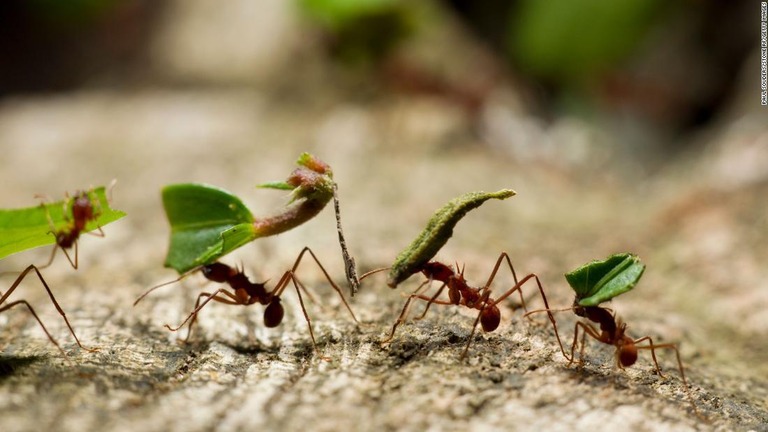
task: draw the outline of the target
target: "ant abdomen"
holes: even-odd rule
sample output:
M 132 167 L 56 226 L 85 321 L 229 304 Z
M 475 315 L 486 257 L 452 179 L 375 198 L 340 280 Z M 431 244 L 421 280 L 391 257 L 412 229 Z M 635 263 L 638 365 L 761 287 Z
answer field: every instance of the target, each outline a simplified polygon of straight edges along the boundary
M 282 305 L 279 297 L 274 297 L 273 299 L 265 309 L 264 314 L 264 322 L 265 326 L 269 328 L 273 328 L 277 326 L 281 323 L 284 316 L 284 309 Z
M 484 309 L 481 315 L 480 320 L 482 327 L 485 332 L 492 332 L 499 326 L 500 322 L 501 315 L 500 311 L 497 306 L 494 305 L 485 309 Z
M 636 363 L 638 356 L 638 351 L 636 346 L 631 338 L 624 336 L 624 343 L 618 351 L 618 360 L 622 367 L 626 367 L 634 365 Z

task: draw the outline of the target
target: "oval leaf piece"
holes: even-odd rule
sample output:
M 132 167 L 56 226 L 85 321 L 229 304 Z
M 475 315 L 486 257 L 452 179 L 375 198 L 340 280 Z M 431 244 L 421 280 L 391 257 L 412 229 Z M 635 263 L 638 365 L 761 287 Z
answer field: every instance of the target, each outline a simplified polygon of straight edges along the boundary
M 601 261 L 593 261 L 565 274 L 565 278 L 576 293 L 576 300 L 579 306 L 596 306 L 630 290 L 634 287 L 644 272 L 645 266 L 635 254 L 621 253 L 609 257 Z
M 183 273 L 194 268 L 214 261 L 234 249 L 231 242 L 226 245 L 221 234 L 236 227 L 247 236 L 249 227 L 251 232 L 248 242 L 253 239 L 252 226 L 254 219 L 250 211 L 239 198 L 222 189 L 204 184 L 177 184 L 166 186 L 162 191 L 163 204 L 171 229 L 170 247 L 164 265 Z
M 436 212 L 429 221 L 426 228 L 420 234 L 405 250 L 400 253 L 391 267 L 387 282 L 388 286 L 393 288 L 421 269 L 437 253 L 453 234 L 453 228 L 468 212 L 478 207 L 491 198 L 502 200 L 513 196 L 517 193 L 510 189 L 504 189 L 493 193 L 479 192 L 470 192 L 450 201 Z
M 52 232 L 61 230 L 71 224 L 73 198 L 50 203 L 46 203 L 32 207 L 16 209 L 0 210 L 0 259 L 12 254 L 37 247 L 56 243 L 56 239 Z M 97 219 L 88 222 L 83 232 L 89 232 L 104 226 L 125 216 L 126 213 L 111 208 L 105 192 L 104 186 L 88 191 L 88 195 L 93 205 L 97 215 Z

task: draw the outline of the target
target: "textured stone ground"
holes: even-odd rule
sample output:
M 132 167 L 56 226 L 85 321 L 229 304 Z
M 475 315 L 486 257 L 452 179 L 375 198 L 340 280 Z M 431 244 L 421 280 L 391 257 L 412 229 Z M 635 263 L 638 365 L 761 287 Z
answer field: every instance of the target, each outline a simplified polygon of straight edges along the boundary
M 639 165 L 596 132 L 574 121 L 561 121 L 538 132 L 567 150 L 526 160 L 503 145 L 503 136 L 485 135 L 494 146 L 483 145 L 460 114 L 436 100 L 385 98 L 374 103 L 292 99 L 278 93 L 211 89 L 195 91 L 88 92 L 4 100 L 0 106 L 0 130 L 2 201 L 5 207 L 33 205 L 36 192 L 54 196 L 118 178 L 113 204 L 130 216 L 105 228 L 106 239 L 86 237 L 81 244 L 81 269 L 75 272 L 61 259 L 44 273 L 83 342 L 101 349 L 93 355 L 79 351 L 36 281 L 28 279 L 14 296 L 31 301 L 71 357 L 65 360 L 26 313 L 16 311 L 0 314 L 0 430 L 301 430 L 529 430 L 608 430 L 620 427 L 638 430 L 765 430 L 768 423 L 768 290 L 765 260 L 767 253 L 768 130 L 759 111 L 722 125 L 692 152 L 661 164 Z M 272 331 L 261 324 L 261 307 L 209 306 L 200 317 L 199 333 L 188 346 L 161 325 L 180 322 L 204 284 L 197 277 L 163 289 L 133 308 L 130 303 L 145 289 L 176 276 L 162 266 L 168 233 L 158 193 L 163 184 L 200 180 L 229 189 L 244 198 L 256 215 L 273 213 L 285 200 L 279 192 L 253 189 L 257 183 L 286 177 L 300 151 L 311 151 L 332 165 L 340 188 L 344 221 L 351 249 L 363 270 L 386 265 L 417 234 L 436 207 L 465 191 L 514 188 L 519 195 L 504 202 L 489 202 L 462 221 L 439 259 L 464 264 L 469 281 L 482 284 L 501 250 L 509 252 L 519 273 L 538 272 L 552 303 L 565 306 L 572 300 L 561 274 L 589 260 L 627 249 L 638 253 L 649 266 L 640 286 L 611 305 L 629 323 L 631 335 L 679 343 L 694 404 L 710 424 L 695 416 L 670 352 L 658 353 L 666 378 L 657 377 L 646 351 L 635 366 L 622 372 L 614 366 L 611 348 L 590 343 L 583 367 L 569 367 L 558 350 L 549 325 L 524 320 L 513 299 L 504 303 L 502 324 L 496 332 L 475 337 L 465 362 L 459 360 L 475 316 L 453 307 L 433 307 L 426 319 L 404 324 L 390 346 L 380 346 L 416 278 L 395 291 L 386 288 L 383 275 L 366 280 L 351 305 L 363 324 L 356 326 L 311 264 L 300 271 L 324 304 L 308 307 L 324 360 L 315 355 L 293 293 L 288 292 L 286 322 Z M 344 279 L 331 208 L 294 232 L 255 242 L 225 260 L 231 264 L 242 263 L 253 279 L 276 281 L 304 245 L 314 248 L 337 281 Z M 4 259 L 1 271 L 46 261 L 49 248 Z M 572 335 L 573 317 L 563 313 L 557 317 L 566 340 Z M 531 286 L 526 293 L 533 308 L 541 304 Z M 495 287 L 498 293 L 510 285 L 506 272 Z
M 407 430 L 768 430 L 768 200 L 768 132 L 765 110 L 757 110 L 752 73 L 716 122 L 696 132 L 687 151 L 637 147 L 635 137 L 565 118 L 546 123 L 530 116 L 515 89 L 500 85 L 474 120 L 444 99 L 393 94 L 370 86 L 375 80 L 327 65 L 316 53 L 318 46 L 285 0 L 231 2 L 225 9 L 204 0 L 165 3 L 140 74 L 142 84 L 120 90 L 91 90 L 0 99 L 0 196 L 3 208 L 36 205 L 35 193 L 55 196 L 118 179 L 113 202 L 129 216 L 105 228 L 106 238 L 85 237 L 81 242 L 80 269 L 74 272 L 61 257 L 44 274 L 83 342 L 100 350 L 92 355 L 79 350 L 36 280 L 28 278 L 13 296 L 29 300 L 70 356 L 68 361 L 49 343 L 32 318 L 19 309 L 0 314 L 0 431 L 10 431 Z M 685 392 L 672 352 L 658 352 L 665 379 L 656 375 L 647 351 L 629 370 L 616 369 L 611 347 L 590 343 L 582 367 L 567 365 L 545 320 L 524 320 L 515 295 L 503 303 L 500 329 L 474 337 L 466 362 L 458 359 L 470 335 L 474 314 L 454 307 L 433 307 L 425 319 L 404 324 L 390 345 L 380 346 L 418 277 L 391 291 L 380 274 L 367 280 L 351 304 L 362 324 L 356 326 L 320 274 L 308 264 L 299 271 L 322 303 L 308 305 L 323 360 L 314 351 L 294 293 L 286 292 L 287 319 L 276 330 L 263 327 L 261 307 L 208 306 L 200 316 L 198 332 L 187 346 L 162 325 L 179 323 L 192 308 L 197 292 L 212 288 L 197 277 L 158 291 L 134 308 L 131 303 L 147 288 L 177 276 L 162 266 L 169 234 L 159 198 L 162 185 L 192 181 L 212 183 L 240 195 L 257 216 L 274 213 L 286 200 L 280 192 L 254 189 L 255 183 L 286 178 L 300 152 L 310 151 L 332 165 L 339 184 L 347 241 L 362 270 L 385 266 L 416 236 L 436 207 L 467 191 L 514 188 L 519 194 L 504 202 L 489 202 L 459 223 L 454 236 L 437 258 L 464 266 L 470 283 L 483 284 L 501 250 L 509 252 L 519 273 L 537 272 L 553 305 L 568 306 L 573 298 L 561 274 L 583 263 L 619 251 L 637 252 L 649 266 L 639 286 L 610 305 L 625 320 L 633 336 L 678 343 L 691 391 Z M 337 283 L 344 278 L 331 208 L 289 234 L 255 241 L 224 260 L 231 265 L 242 263 L 252 279 L 276 281 L 306 245 L 316 251 Z M 483 84 L 479 73 L 493 75 L 492 61 L 452 20 L 443 18 L 434 29 L 405 53 L 460 81 Z M 49 247 L 3 259 L 0 272 L 46 262 Z M 561 313 L 557 318 L 565 340 L 571 338 L 575 317 Z M 512 284 L 503 270 L 493 291 L 500 294 Z M 542 306 L 532 286 L 525 289 L 531 308 Z M 2 276 L 0 290 L 12 284 L 12 277 Z

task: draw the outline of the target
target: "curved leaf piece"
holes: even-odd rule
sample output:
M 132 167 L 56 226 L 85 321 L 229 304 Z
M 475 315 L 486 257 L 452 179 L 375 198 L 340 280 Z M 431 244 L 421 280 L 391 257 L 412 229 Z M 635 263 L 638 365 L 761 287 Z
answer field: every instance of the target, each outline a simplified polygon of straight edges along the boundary
M 576 293 L 576 303 L 581 306 L 596 306 L 617 296 L 631 290 L 639 280 L 645 270 L 645 266 L 635 254 L 621 253 L 609 257 L 601 261 L 592 261 L 564 275 L 566 279 Z
M 56 243 L 56 239 L 52 232 L 64 229 L 71 224 L 73 198 L 50 203 L 45 203 L 37 206 L 17 209 L 0 210 L 0 258 L 26 250 Z M 89 232 L 104 226 L 125 216 L 127 214 L 119 210 L 112 209 L 106 196 L 105 188 L 102 186 L 87 192 L 98 216 L 95 220 L 88 222 L 83 232 Z
M 177 184 L 166 186 L 162 191 L 163 204 L 171 229 L 170 247 L 164 265 L 183 273 L 201 265 L 208 264 L 236 248 L 230 241 L 226 246 L 221 234 L 235 227 L 245 232 L 251 231 L 249 241 L 255 238 L 252 228 L 254 219 L 250 211 L 239 198 L 222 189 L 204 184 Z
M 303 153 L 296 162 L 300 167 L 293 171 L 286 181 L 265 183 L 260 187 L 291 191 L 289 204 L 279 213 L 270 217 L 256 219 L 239 198 L 222 189 L 203 184 L 178 184 L 165 187 L 162 192 L 165 211 L 171 226 L 170 245 L 165 265 L 182 273 L 212 262 L 257 238 L 278 234 L 289 230 L 311 219 L 321 211 L 333 196 L 334 184 L 330 167 L 322 161 L 307 153 Z
M 387 281 L 388 286 L 393 288 L 421 269 L 437 253 L 453 234 L 453 228 L 468 212 L 478 207 L 491 198 L 502 200 L 513 196 L 517 193 L 510 189 L 504 189 L 493 193 L 479 192 L 470 192 L 450 201 L 436 212 L 429 221 L 426 227 L 421 233 L 405 250 L 400 253 L 391 267 Z

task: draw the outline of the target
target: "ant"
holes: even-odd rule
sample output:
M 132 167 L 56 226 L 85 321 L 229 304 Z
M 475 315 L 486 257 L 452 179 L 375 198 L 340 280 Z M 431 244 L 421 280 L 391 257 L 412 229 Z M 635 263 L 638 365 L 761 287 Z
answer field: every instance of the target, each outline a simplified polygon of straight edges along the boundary
M 212 293 L 203 292 L 198 295 L 194 308 L 184 321 L 176 327 L 165 325 L 168 330 L 176 332 L 189 322 L 188 332 L 184 342 L 188 342 L 195 322 L 199 313 L 211 300 L 230 305 L 241 305 L 246 306 L 258 303 L 266 307 L 264 313 L 264 324 L 271 329 L 277 326 L 283 321 L 284 309 L 281 303 L 281 296 L 288 285 L 290 281 L 296 290 L 304 317 L 307 323 L 314 348 L 317 352 L 316 341 L 310 319 L 305 308 L 301 292 L 304 291 L 312 300 L 312 296 L 295 273 L 305 253 L 309 253 L 335 291 L 336 291 L 355 322 L 359 323 L 338 285 L 333 281 L 310 247 L 304 247 L 298 256 L 292 268 L 285 272 L 271 291 L 267 291 L 265 283 L 252 283 L 241 269 L 234 268 L 219 262 L 203 265 L 184 274 L 175 280 L 153 287 L 143 294 L 134 302 L 134 306 L 151 292 L 160 287 L 177 282 L 195 272 L 200 271 L 205 278 L 213 282 L 228 284 L 231 289 L 221 287 Z
M 34 270 L 47 292 L 53 304 L 66 323 L 69 330 L 80 348 L 90 352 L 95 352 L 97 349 L 88 348 L 82 345 L 74 331 L 65 313 L 58 303 L 48 285 L 39 270 L 35 265 L 29 265 L 26 269 L 21 272 L 9 289 L 5 294 L 0 293 L 0 313 L 4 312 L 18 305 L 25 305 L 29 311 L 39 324 L 49 339 L 67 359 L 67 355 L 57 341 L 53 337 L 47 329 L 31 305 L 25 300 L 17 300 L 4 304 L 8 298 L 15 290 L 30 271 Z
M 482 287 L 470 287 L 464 277 L 464 268 L 457 273 L 449 266 L 437 261 L 430 261 L 420 266 L 416 271 L 420 271 L 427 279 L 409 296 L 388 337 L 381 341 L 382 344 L 389 343 L 393 338 L 398 326 L 405 322 L 410 302 L 415 299 L 426 301 L 427 304 L 422 314 L 415 319 L 419 320 L 423 318 L 432 304 L 465 306 L 479 311 L 466 346 L 459 359 L 465 359 L 479 322 L 485 332 L 494 332 L 500 323 L 501 313 L 497 305 L 517 290 L 519 294 L 523 308 L 527 310 L 523 299 L 521 286 L 531 279 L 535 279 L 546 308 L 548 304 L 543 288 L 538 276 L 532 273 L 519 280 L 509 256 L 506 252 L 502 252 L 499 256 L 486 284 Z M 492 299 L 490 286 L 505 260 L 515 281 L 514 286 L 495 299 Z M 432 297 L 420 294 L 422 287 L 429 285 L 434 279 L 443 283 Z M 556 322 L 550 312 L 549 318 L 555 330 L 559 342 L 560 341 Z M 447 286 L 449 300 L 439 300 L 438 298 Z M 387 269 L 383 268 L 370 271 L 360 276 L 361 280 L 374 273 Z
M 78 240 L 82 232 L 85 230 L 87 223 L 97 220 L 101 214 L 100 210 L 94 205 L 88 192 L 82 191 L 78 191 L 73 198 L 67 195 L 63 205 L 65 217 L 68 225 L 57 230 L 49 213 L 46 210 L 46 215 L 51 229 L 50 233 L 54 235 L 56 244 L 47 263 L 39 268 L 45 268 L 51 265 L 59 248 L 63 251 L 69 262 L 74 269 L 78 269 Z M 87 233 L 98 237 L 105 237 L 105 234 L 100 226 L 97 228 L 98 232 L 89 232 Z M 71 220 L 67 214 L 67 210 L 70 200 L 72 200 L 71 211 Z M 74 262 L 71 258 L 67 250 L 74 248 Z M 115 181 L 113 180 L 109 187 L 110 196 L 112 187 L 114 187 Z
M 686 378 L 682 361 L 676 344 L 670 343 L 656 344 L 650 336 L 646 336 L 635 339 L 627 335 L 627 324 L 619 318 L 609 309 L 598 306 L 582 306 L 578 304 L 578 297 L 571 308 L 548 310 L 546 309 L 531 311 L 524 316 L 546 311 L 551 316 L 551 311 L 565 311 L 572 310 L 577 316 L 585 318 L 593 323 L 599 325 L 599 330 L 591 323 L 579 321 L 575 324 L 573 340 L 570 351 L 570 356 L 566 355 L 562 344 L 558 338 L 563 355 L 568 361 L 568 367 L 575 361 L 575 350 L 578 343 L 579 332 L 581 328 L 581 346 L 579 356 L 579 364 L 583 364 L 583 358 L 587 335 L 600 342 L 615 347 L 615 353 L 616 365 L 622 370 L 635 364 L 638 358 L 638 350 L 650 350 L 656 371 L 659 376 L 664 378 L 655 353 L 656 349 L 672 349 L 675 353 L 679 372 L 690 401 L 697 415 L 701 417 L 693 401 Z M 647 341 L 647 345 L 637 345 Z

